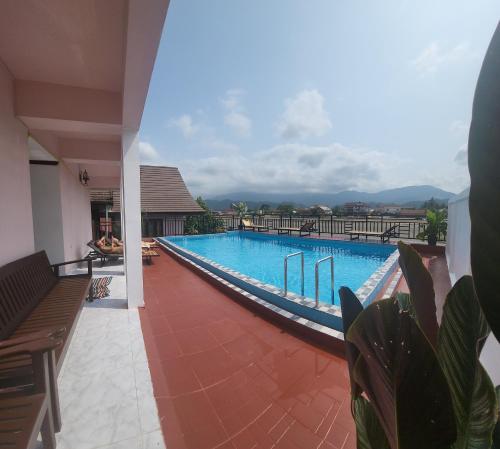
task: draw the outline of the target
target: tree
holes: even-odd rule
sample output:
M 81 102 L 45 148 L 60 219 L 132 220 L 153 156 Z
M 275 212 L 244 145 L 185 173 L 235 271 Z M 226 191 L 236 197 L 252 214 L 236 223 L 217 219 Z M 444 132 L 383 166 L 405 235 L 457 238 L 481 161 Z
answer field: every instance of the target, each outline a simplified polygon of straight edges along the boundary
M 294 204 L 290 203 L 281 203 L 277 208 L 277 210 L 281 213 L 285 214 L 289 214 L 293 213 L 295 209 Z
M 261 205 L 259 209 L 263 214 L 268 213 L 270 210 L 271 212 L 271 206 L 269 204 L 265 204 L 265 203 Z

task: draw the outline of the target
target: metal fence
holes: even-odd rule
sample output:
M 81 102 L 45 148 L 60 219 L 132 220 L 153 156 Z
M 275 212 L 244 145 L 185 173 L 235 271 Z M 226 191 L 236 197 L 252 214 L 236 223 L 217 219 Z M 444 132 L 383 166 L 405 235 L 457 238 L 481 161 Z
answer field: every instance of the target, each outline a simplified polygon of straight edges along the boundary
M 426 229 L 427 224 L 425 220 L 415 219 L 400 219 L 388 217 L 373 217 L 375 216 L 341 218 L 332 216 L 308 216 L 286 215 L 248 215 L 247 218 L 251 219 L 254 224 L 268 226 L 270 230 L 276 230 L 281 227 L 294 227 L 298 228 L 307 221 L 315 221 L 315 231 L 319 236 L 324 235 L 347 234 L 352 231 L 373 232 L 381 233 L 396 225 L 396 236 L 405 239 L 417 239 L 417 235 Z M 220 232 L 222 230 L 237 230 L 240 223 L 239 217 L 232 215 L 215 215 L 211 216 L 203 215 L 191 216 L 178 216 L 162 218 L 159 222 L 157 218 L 151 219 L 143 218 L 143 237 L 153 237 L 169 235 L 199 234 Z M 445 235 L 441 233 L 438 240 L 445 241 Z M 155 220 L 154 224 L 147 221 Z

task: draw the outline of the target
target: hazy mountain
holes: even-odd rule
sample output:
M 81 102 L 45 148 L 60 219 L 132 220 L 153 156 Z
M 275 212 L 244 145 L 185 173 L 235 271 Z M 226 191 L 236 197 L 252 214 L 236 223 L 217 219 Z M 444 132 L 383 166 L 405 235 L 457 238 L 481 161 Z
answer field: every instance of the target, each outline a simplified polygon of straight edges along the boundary
M 207 203 L 213 210 L 222 210 L 230 208 L 231 204 L 238 201 L 245 201 L 251 209 L 256 208 L 265 203 L 272 207 L 284 202 L 289 202 L 299 206 L 308 206 L 319 204 L 330 206 L 342 205 L 347 202 L 359 201 L 374 204 L 382 203 L 387 204 L 396 204 L 400 205 L 412 203 L 416 204 L 433 198 L 441 200 L 447 200 L 455 194 L 429 185 L 423 185 L 421 186 L 413 186 L 384 190 L 376 193 L 372 193 L 353 191 L 344 191 L 333 194 L 329 193 L 296 193 L 268 194 L 252 192 L 236 192 L 228 194 L 220 195 L 207 199 Z

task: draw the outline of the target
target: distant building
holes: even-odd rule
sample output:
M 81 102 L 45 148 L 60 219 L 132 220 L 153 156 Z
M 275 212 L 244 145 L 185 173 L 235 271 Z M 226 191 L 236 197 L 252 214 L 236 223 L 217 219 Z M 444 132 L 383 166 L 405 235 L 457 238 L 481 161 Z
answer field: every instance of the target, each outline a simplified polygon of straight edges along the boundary
M 161 236 L 171 234 L 183 234 L 183 220 L 178 220 L 188 215 L 199 214 L 204 212 L 189 192 L 177 167 L 153 166 L 141 165 L 140 171 L 141 206 L 142 216 L 142 233 L 144 237 Z M 111 219 L 114 234 L 119 236 L 121 206 L 119 189 L 90 189 L 90 193 L 92 216 L 93 234 L 94 238 L 100 236 L 104 230 L 101 225 L 105 216 Z
M 382 205 L 384 206 L 377 207 L 376 210 L 377 213 L 383 215 L 399 215 L 402 208 L 401 206 L 397 205 Z
M 424 218 L 426 215 L 426 211 L 425 209 L 405 208 L 401 208 L 399 215 L 400 217 L 409 218 Z
M 366 203 L 362 202 L 349 202 L 344 204 L 343 208 L 345 216 L 346 215 L 357 215 L 368 214 L 370 211 L 370 209 Z
M 332 210 L 330 207 L 322 205 L 315 205 L 306 209 L 305 212 L 310 214 L 317 215 L 330 215 L 332 214 Z

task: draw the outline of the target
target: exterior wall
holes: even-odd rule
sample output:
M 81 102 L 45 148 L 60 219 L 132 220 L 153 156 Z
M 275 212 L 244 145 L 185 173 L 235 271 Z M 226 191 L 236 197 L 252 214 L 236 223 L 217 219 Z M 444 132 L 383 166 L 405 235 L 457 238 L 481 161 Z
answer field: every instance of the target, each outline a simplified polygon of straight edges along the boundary
M 92 237 L 90 199 L 88 189 L 80 184 L 78 177 L 78 171 L 76 166 L 71 166 L 61 163 L 59 166 L 59 176 L 61 199 L 62 222 L 64 245 L 64 257 L 66 261 L 83 258 L 89 250 L 87 243 Z
M 448 204 L 448 225 L 446 253 L 450 276 L 453 285 L 462 275 L 471 274 L 470 259 L 470 240 L 471 226 L 469 212 L 469 188 L 450 200 Z
M 16 259 L 34 253 L 33 224 L 31 206 L 31 195 L 27 131 L 23 124 L 15 118 L 13 107 L 13 82 L 11 76 L 0 60 L 0 266 Z
M 62 221 L 61 198 L 59 175 L 59 166 L 49 165 L 31 165 L 30 167 L 34 233 L 35 247 L 35 251 L 45 250 L 51 263 L 56 263 L 63 262 L 65 258 L 64 253 L 64 238 Z
M 469 211 L 469 190 L 467 189 L 449 201 L 448 208 L 448 229 L 446 251 L 447 258 L 451 281 L 453 285 L 462 275 L 471 274 L 470 255 L 470 247 L 471 227 Z M 490 334 L 482 351 L 480 359 L 483 365 L 492 379 L 494 385 L 500 385 L 500 345 L 492 334 Z

